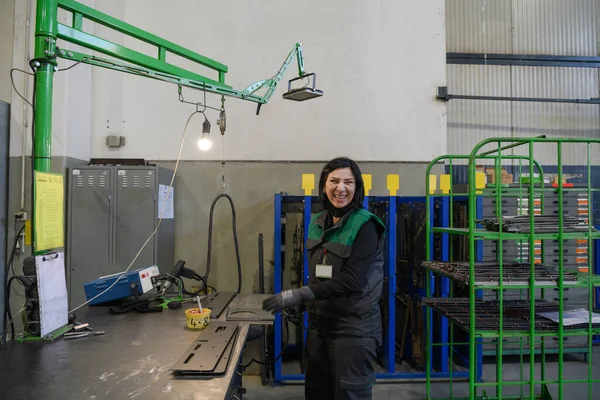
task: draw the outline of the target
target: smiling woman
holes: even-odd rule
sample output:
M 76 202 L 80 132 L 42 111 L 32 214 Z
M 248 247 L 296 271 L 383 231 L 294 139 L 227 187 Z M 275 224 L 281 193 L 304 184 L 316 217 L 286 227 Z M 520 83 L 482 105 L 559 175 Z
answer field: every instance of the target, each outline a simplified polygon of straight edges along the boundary
M 382 330 L 379 303 L 382 294 L 383 272 L 383 250 L 385 226 L 380 219 L 362 207 L 364 196 L 364 185 L 361 172 L 357 164 L 348 158 L 336 158 L 327 163 L 321 173 L 319 184 L 319 195 L 325 211 L 314 216 L 310 224 L 306 245 L 309 252 L 309 285 L 301 288 L 284 291 L 265 300 L 263 308 L 272 312 L 305 303 L 309 316 L 306 350 L 305 393 L 306 399 L 317 400 L 333 398 L 363 400 L 371 399 L 374 380 L 373 364 L 378 346 L 382 345 Z
M 348 205 L 353 197 L 355 186 L 354 174 L 350 168 L 343 168 L 338 170 L 331 172 L 328 177 L 326 182 L 325 191 L 329 201 L 337 208 L 342 208 Z
M 327 210 L 334 217 L 335 221 L 345 214 L 351 209 L 361 207 L 364 199 L 364 184 L 362 178 L 362 174 L 357 164 L 353 161 L 344 157 L 340 157 L 332 160 L 326 164 L 322 171 L 319 183 L 320 198 Z

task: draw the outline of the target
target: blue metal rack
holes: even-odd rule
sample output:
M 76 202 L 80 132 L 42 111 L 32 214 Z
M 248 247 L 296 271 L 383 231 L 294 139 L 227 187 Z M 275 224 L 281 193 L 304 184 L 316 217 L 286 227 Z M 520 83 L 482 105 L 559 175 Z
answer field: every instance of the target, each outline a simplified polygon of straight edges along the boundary
M 383 356 L 385 371 L 376 374 L 376 378 L 380 380 L 390 379 L 397 380 L 425 379 L 426 372 L 396 372 L 396 271 L 397 249 L 397 221 L 396 217 L 398 205 L 408 203 L 425 203 L 425 197 L 383 196 L 365 197 L 364 208 L 377 204 L 385 204 L 386 216 L 385 222 L 387 227 L 385 261 L 384 265 L 386 286 L 384 292 L 388 313 L 385 327 Z M 274 273 L 274 293 L 281 292 L 283 288 L 282 275 L 283 260 L 281 252 L 283 207 L 283 203 L 298 203 L 303 204 L 303 210 L 304 241 L 306 241 L 311 217 L 312 203 L 320 200 L 315 196 L 289 196 L 275 193 L 274 200 L 274 241 L 275 247 L 274 256 L 275 260 Z M 448 347 L 441 347 L 435 358 L 436 371 L 432 371 L 432 377 L 443 379 L 451 377 L 448 368 Z M 304 380 L 304 374 L 283 374 L 282 369 L 282 356 L 274 364 L 274 380 L 276 384 L 287 382 Z M 283 328 L 281 315 L 277 312 L 274 323 L 274 347 L 276 355 L 280 351 L 286 351 L 282 347 Z M 305 286 L 308 282 L 308 260 L 306 246 L 303 246 L 303 268 L 302 281 Z M 448 332 L 448 321 L 444 318 L 442 322 L 441 339 L 447 338 Z M 452 378 L 457 379 L 468 377 L 468 371 L 463 372 L 452 372 Z M 443 251 L 447 258 L 449 242 L 447 237 L 442 244 Z M 448 213 L 443 211 L 442 216 L 448 222 Z M 478 360 L 478 371 L 481 370 L 481 360 Z M 307 327 L 307 317 L 306 312 L 303 319 Z

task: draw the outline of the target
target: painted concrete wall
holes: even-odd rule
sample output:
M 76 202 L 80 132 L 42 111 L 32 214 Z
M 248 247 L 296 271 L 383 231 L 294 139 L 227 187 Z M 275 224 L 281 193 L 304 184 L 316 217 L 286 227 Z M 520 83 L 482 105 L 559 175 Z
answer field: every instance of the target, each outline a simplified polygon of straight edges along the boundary
M 299 7 L 292 1 L 223 2 L 215 0 L 202 2 L 178 1 L 167 6 L 161 1 L 84 1 L 100 10 L 228 65 L 227 82 L 239 90 L 253 82 L 273 76 L 295 43 L 303 42 L 306 70 L 317 73 L 317 86 L 326 92 L 323 98 L 303 103 L 284 101 L 282 97 L 287 81 L 297 73 L 293 63 L 270 103 L 256 117 L 255 104 L 231 99 L 226 102 L 228 127 L 222 155 L 220 139 L 210 152 L 201 154 L 195 145 L 201 121 L 193 122 L 189 140 L 183 151 L 182 159 L 277 160 L 324 160 L 331 156 L 331 151 L 370 161 L 426 161 L 445 151 L 446 105 L 435 100 L 435 87 L 445 85 L 445 46 L 444 1 L 438 0 L 417 4 L 387 0 L 367 2 L 338 0 L 324 3 L 312 0 Z M 90 157 L 142 157 L 148 159 L 172 160 L 176 158 L 183 125 L 192 108 L 179 103 L 176 86 L 106 70 L 78 67 L 58 74 L 55 84 L 55 101 L 53 155 L 86 159 Z M 155 55 L 155 49 L 136 40 L 129 40 L 90 23 L 83 28 L 101 37 Z M 29 31 L 22 29 L 15 34 L 15 63 L 19 64 L 31 48 L 24 43 Z M 127 146 L 117 151 L 106 148 L 105 138 L 109 133 L 127 136 Z M 187 90 L 183 92 L 188 100 L 200 101 L 202 92 Z M 20 139 L 11 146 L 11 155 L 21 155 Z M 27 14 L 25 4 L 18 4 L 16 17 Z M 219 97 L 208 95 L 209 105 L 220 106 Z M 215 133 L 217 113 L 208 113 Z M 60 13 L 60 21 L 68 24 L 69 14 Z M 191 67 L 184 62 L 171 57 L 173 64 Z M 61 68 L 71 64 L 61 59 Z M 12 133 L 20 138 L 19 128 Z M 60 40 L 58 46 L 69 48 Z
M 9 76 L 9 72 L 12 67 L 13 49 L 12 45 L 13 39 L 14 15 L 14 6 L 15 0 L 0 0 L 0 101 L 11 102 L 11 92 L 12 90 Z
M 233 100 L 227 101 L 228 128 L 225 140 L 224 158 L 232 160 L 319 160 L 328 158 L 333 150 L 362 160 L 426 161 L 445 150 L 445 104 L 435 101 L 435 88 L 445 82 L 445 47 L 444 2 L 436 0 L 420 4 L 390 0 L 369 1 L 305 1 L 300 8 L 294 1 L 237 1 L 224 3 L 217 0 L 200 2 L 178 1 L 166 8 L 161 1 L 135 1 L 125 2 L 123 18 L 129 22 L 226 64 L 230 67 L 228 82 L 235 88 L 243 88 L 254 81 L 272 77 L 295 42 L 303 42 L 307 72 L 317 72 L 317 86 L 326 92 L 323 98 L 299 104 L 281 99 L 286 80 L 294 76 L 296 67 L 293 63 L 271 102 L 255 117 L 255 104 Z M 176 89 L 171 85 L 127 76 L 121 81 L 104 80 L 111 93 L 109 99 L 122 100 L 122 108 L 111 112 L 98 109 L 107 98 L 94 97 L 94 114 L 98 120 L 93 129 L 92 154 L 173 160 L 179 144 L 177 139 L 192 108 L 179 104 Z M 209 153 L 199 154 L 190 137 L 191 145 L 184 148 L 183 159 L 221 159 L 220 139 Z M 119 152 L 108 152 L 102 138 L 109 132 L 126 134 L 129 144 Z M 125 44 L 153 54 L 153 49 L 136 41 L 125 40 Z M 190 99 L 201 100 L 201 93 L 187 90 L 183 93 Z M 215 132 L 217 113 L 208 113 Z M 219 98 L 209 95 L 209 104 L 219 106 Z M 105 8 L 105 2 L 96 2 L 99 9 Z M 111 121 L 109 129 L 104 126 L 105 119 Z M 196 133 L 200 126 L 196 120 Z

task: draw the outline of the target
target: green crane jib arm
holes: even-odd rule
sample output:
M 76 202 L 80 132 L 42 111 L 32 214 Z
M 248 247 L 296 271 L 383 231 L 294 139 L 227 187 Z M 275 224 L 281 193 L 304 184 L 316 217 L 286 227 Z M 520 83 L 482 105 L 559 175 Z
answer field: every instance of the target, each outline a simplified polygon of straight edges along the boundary
M 263 98 L 265 99 L 265 104 L 269 100 L 294 57 L 296 54 L 299 73 L 299 77 L 303 77 L 305 74 L 302 52 L 302 47 L 300 43 L 297 43 L 289 54 L 279 71 L 273 78 L 256 82 L 252 84 L 242 91 L 242 96 L 244 99 L 261 88 L 268 87 L 268 89 Z
M 281 68 L 274 78 L 258 82 L 241 91 L 233 89 L 225 83 L 225 75 L 228 71 L 228 66 L 189 50 L 115 18 L 72 0 L 56 0 L 56 8 L 72 12 L 72 26 L 56 23 L 55 37 L 101 53 L 125 62 L 113 61 L 61 49 L 53 52 L 55 56 L 94 65 L 161 80 L 226 96 L 236 97 L 245 100 L 263 104 L 267 103 L 296 53 L 301 77 L 304 73 L 304 65 L 300 43 L 296 44 Z M 82 31 L 82 26 L 84 18 L 156 47 L 156 57 L 149 56 Z M 188 70 L 178 67 L 167 62 L 167 53 L 171 53 L 189 60 L 215 71 L 217 77 L 212 79 Z M 263 97 L 252 94 L 259 89 L 268 85 L 267 93 Z M 54 1 L 45 0 L 44 3 L 53 3 Z
M 50 172 L 51 146 L 53 76 L 56 69 L 58 57 L 168 82 L 217 94 L 257 103 L 259 109 L 261 105 L 267 103 L 295 55 L 297 59 L 300 77 L 295 79 L 304 78 L 304 65 L 300 43 L 296 44 L 277 74 L 272 78 L 258 82 L 243 90 L 236 90 L 225 83 L 225 75 L 228 71 L 228 66 L 178 45 L 72 0 L 37 0 L 34 58 L 30 63 L 35 72 L 34 119 L 34 130 L 33 153 L 35 171 Z M 83 31 L 83 20 L 88 20 L 154 46 L 157 51 L 154 57 L 98 37 Z M 169 53 L 179 56 L 212 70 L 216 75 L 213 79 L 169 63 L 166 58 Z M 71 51 L 57 47 L 58 38 L 112 58 L 102 58 Z M 304 89 L 310 93 L 296 93 L 286 94 L 283 98 L 299 101 L 323 94 L 314 89 Z M 71 25 L 59 23 L 57 17 L 59 8 L 72 14 Z M 269 88 L 263 97 L 254 93 L 264 87 Z M 35 219 L 31 226 L 35 230 Z

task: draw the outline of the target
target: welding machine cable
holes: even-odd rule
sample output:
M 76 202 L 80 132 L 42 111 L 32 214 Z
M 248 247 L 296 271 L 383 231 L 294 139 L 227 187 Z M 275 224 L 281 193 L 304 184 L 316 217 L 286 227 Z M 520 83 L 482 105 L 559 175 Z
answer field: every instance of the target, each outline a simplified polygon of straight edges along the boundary
M 212 236 L 214 212 L 215 206 L 219 199 L 225 198 L 229 201 L 232 213 L 232 226 L 234 243 L 237 262 L 238 276 L 238 284 L 237 293 L 241 293 L 242 274 L 238 239 L 237 235 L 236 220 L 236 210 L 232 199 L 227 193 L 221 193 L 215 197 L 211 205 L 210 212 L 208 234 L 207 259 L 206 270 L 204 277 L 204 284 L 207 291 L 208 291 L 208 278 L 211 266 L 212 242 Z

